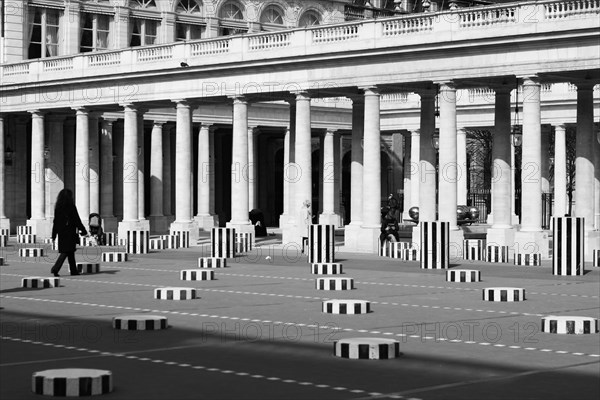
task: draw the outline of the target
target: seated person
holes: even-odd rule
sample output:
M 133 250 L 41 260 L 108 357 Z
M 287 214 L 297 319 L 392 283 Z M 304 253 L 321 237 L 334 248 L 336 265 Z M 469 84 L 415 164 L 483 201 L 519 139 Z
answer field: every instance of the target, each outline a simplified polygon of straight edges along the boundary
M 397 219 L 393 215 L 391 211 L 385 207 L 381 211 L 382 217 L 382 222 L 381 229 L 380 242 L 384 244 L 385 240 L 398 242 L 400 238 L 399 237 L 399 227 Z

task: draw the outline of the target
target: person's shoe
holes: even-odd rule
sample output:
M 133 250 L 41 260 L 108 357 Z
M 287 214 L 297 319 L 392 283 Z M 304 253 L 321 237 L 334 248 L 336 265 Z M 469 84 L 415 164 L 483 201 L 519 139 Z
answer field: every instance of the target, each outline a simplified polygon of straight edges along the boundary
M 80 275 L 81 274 L 77 271 L 73 272 L 71 272 L 70 275 L 72 276 L 76 275 Z
M 56 277 L 59 277 L 60 275 L 59 276 L 58 272 L 55 271 L 53 267 L 51 270 L 51 274 Z

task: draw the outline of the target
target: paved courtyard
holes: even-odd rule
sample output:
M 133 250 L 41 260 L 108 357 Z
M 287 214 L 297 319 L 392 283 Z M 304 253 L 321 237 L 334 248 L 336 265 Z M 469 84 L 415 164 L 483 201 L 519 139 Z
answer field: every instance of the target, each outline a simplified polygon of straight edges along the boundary
M 247 255 L 228 260 L 228 268 L 215 270 L 215 281 L 180 281 L 179 270 L 196 268 L 198 257 L 210 255 L 208 246 L 155 251 L 145 255 L 133 255 L 124 263 L 101 263 L 101 273 L 69 277 L 67 264 L 62 267 L 59 288 L 33 289 L 20 287 L 23 276 L 48 276 L 55 252 L 41 260 L 19 258 L 14 239 L 2 251 L 6 265 L 0 267 L 0 399 L 40 398 L 31 391 L 31 375 L 37 371 L 61 368 L 83 368 L 106 369 L 113 372 L 114 391 L 102 397 L 120 399 L 250 399 L 385 398 L 408 399 L 597 399 L 600 395 L 600 335 L 559 335 L 540 332 L 540 320 L 544 315 L 573 315 L 599 318 L 600 269 L 587 264 L 588 273 L 579 277 L 552 277 L 550 262 L 545 261 L 540 268 L 453 260 L 451 267 L 481 270 L 482 283 L 446 283 L 446 270 L 420 270 L 419 263 L 338 251 L 335 260 L 343 264 L 344 276 L 354 278 L 354 291 L 316 291 L 315 276 L 311 274 L 306 258 L 295 250 L 267 241 Z M 400 357 L 388 360 L 350 360 L 333 356 L 333 341 L 349 337 L 393 338 L 400 342 Z M 128 331 L 112 329 L 113 316 L 145 313 L 168 317 L 169 329 L 153 331 Z M 373 313 L 358 315 L 334 315 L 321 312 L 324 299 L 369 299 Z M 482 287 L 518 286 L 525 289 L 527 301 L 511 303 L 483 302 Z M 155 300 L 153 289 L 167 286 L 196 287 L 199 299 L 183 301 Z M 81 248 L 76 254 L 77 262 L 100 262 L 99 248 Z

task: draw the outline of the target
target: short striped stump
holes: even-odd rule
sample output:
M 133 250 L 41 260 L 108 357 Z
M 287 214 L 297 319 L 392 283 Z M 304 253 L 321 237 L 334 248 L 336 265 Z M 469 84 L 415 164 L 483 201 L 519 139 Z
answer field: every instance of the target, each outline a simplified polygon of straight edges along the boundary
M 125 252 L 105 252 L 107 253 L 102 253 L 102 262 L 123 262 L 127 261 L 127 255 L 129 255 Z
M 598 319 L 590 317 L 574 316 L 544 316 L 541 321 L 541 332 L 557 334 L 594 334 L 599 332 Z
M 235 258 L 236 246 L 235 247 L 236 240 L 236 233 L 234 228 L 212 228 L 211 233 L 211 257 L 226 258 Z
M 178 249 L 179 247 L 179 237 L 175 235 L 161 235 L 161 239 L 163 240 L 165 250 L 166 249 Z
M 593 266 L 596 267 L 600 267 L 600 249 L 594 249 L 593 252 Z
M 27 288 L 47 288 L 58 287 L 60 283 L 59 278 L 53 277 L 27 277 L 22 279 L 22 287 Z
M 393 258 L 400 258 L 401 250 L 408 249 L 411 247 L 411 243 L 405 242 L 384 242 L 380 247 L 379 251 L 380 251 L 379 255 L 381 256 Z
M 377 338 L 350 338 L 337 341 L 334 342 L 334 355 L 338 357 L 353 359 L 389 359 L 399 357 L 399 342 L 393 339 Z
M 19 250 L 19 256 L 22 257 L 43 257 L 44 253 L 43 248 L 22 248 L 20 249 Z
M 164 249 L 164 240 L 159 238 L 160 239 L 150 239 L 149 242 L 149 246 L 150 250 L 160 250 Z
M 22 235 L 33 234 L 32 227 L 33 226 L 17 226 L 17 235 Z
M 323 301 L 322 305 L 322 309 L 323 313 L 336 314 L 363 314 L 371 312 L 370 307 L 370 302 L 363 300 L 339 300 L 329 300 Z
M 466 260 L 479 261 L 485 259 L 485 245 L 486 241 L 482 239 L 464 239 L 463 244 L 463 258 Z
M 311 265 L 311 273 L 318 275 L 335 275 L 342 274 L 343 272 L 342 264 L 338 263 L 315 263 Z
M 521 253 L 515 255 L 514 262 L 515 265 L 524 266 L 540 266 L 541 264 L 541 253 L 533 253 L 525 254 Z
M 450 270 L 446 271 L 446 280 L 449 282 L 479 282 L 481 279 L 480 275 L 480 271 L 476 270 L 460 269 L 456 269 L 454 270 Z
M 243 232 L 241 233 L 236 233 L 236 252 L 243 253 L 249 252 L 252 250 L 253 244 L 253 234 L 251 233 Z
M 191 269 L 187 270 L 180 270 L 180 279 L 188 281 L 195 281 L 214 280 L 214 270 L 210 269 L 203 270 L 199 269 Z
M 400 250 L 400 259 L 404 261 L 419 261 L 420 259 L 420 253 L 418 249 L 412 248 L 408 248 L 410 249 L 404 249 Z
M 353 278 L 331 277 L 326 277 L 322 278 L 316 278 L 316 290 L 350 290 L 354 289 L 354 283 Z
M 118 246 L 123 247 L 127 247 L 127 245 L 128 243 L 126 238 L 118 238 Z
M 210 257 L 202 257 L 198 258 L 198 268 L 226 268 L 226 258 Z
M 10 229 L 6 228 L 0 228 L 0 236 L 8 236 L 6 237 L 10 236 Z
M 117 234 L 114 232 L 104 232 L 104 238 L 106 247 L 107 246 L 116 246 L 117 244 Z
M 100 271 L 100 264 L 98 263 L 77 263 L 76 266 L 79 273 L 92 274 L 99 273 Z
M 493 245 L 488 244 L 486 248 L 486 261 L 494 263 L 509 263 L 509 246 L 505 246 Z
M 32 234 L 24 234 L 20 235 L 17 235 L 17 242 L 23 244 L 31 244 L 36 243 L 36 235 Z
M 8 236 L 6 235 L 0 235 L 0 247 L 6 247 L 8 242 Z
M 189 242 L 190 244 L 190 232 L 188 231 L 172 231 L 169 236 L 173 236 L 177 237 L 178 245 L 178 247 L 183 248 L 188 248 L 190 247 Z
M 525 289 L 521 288 L 503 287 L 498 287 L 494 288 L 483 288 L 483 301 L 502 302 L 516 302 L 525 300 Z
M 80 245 L 84 247 L 94 246 L 98 244 L 97 243 L 96 240 L 92 237 L 82 236 L 80 236 Z
M 576 276 L 585 274 L 585 263 L 584 259 L 585 249 L 584 217 L 554 217 L 552 225 L 553 233 L 552 274 L 560 276 Z
M 164 288 L 156 288 L 154 291 L 154 298 L 161 300 L 188 300 L 197 298 L 196 293 L 196 289 L 192 288 L 174 287 L 166 287 Z
M 168 326 L 168 321 L 166 317 L 146 314 L 140 314 L 138 315 L 125 315 L 113 318 L 113 328 L 119 330 L 157 330 L 166 329 Z
M 36 372 L 32 375 L 32 389 L 34 393 L 48 396 L 73 397 L 98 395 L 112 392 L 113 388 L 112 371 L 102 370 L 69 368 L 71 369 L 61 369 L 47 370 Z

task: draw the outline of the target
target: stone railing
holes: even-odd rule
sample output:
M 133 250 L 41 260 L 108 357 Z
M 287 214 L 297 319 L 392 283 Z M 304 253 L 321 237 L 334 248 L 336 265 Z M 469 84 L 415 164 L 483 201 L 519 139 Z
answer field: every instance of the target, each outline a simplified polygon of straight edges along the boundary
M 555 26 L 565 30 L 587 27 L 595 27 L 600 16 L 600 0 L 536 1 L 458 9 L 453 11 L 414 14 L 380 19 L 372 19 L 266 33 L 258 33 L 174 43 L 56 57 L 5 64 L 1 66 L 1 76 L 8 77 L 1 82 L 7 84 L 65 78 L 58 73 L 71 69 L 74 76 L 82 77 L 125 72 L 157 69 L 155 61 L 163 61 L 161 69 L 179 67 L 179 61 L 191 61 L 189 65 L 210 65 L 228 60 L 236 62 L 250 60 L 266 60 L 289 56 L 331 53 L 403 46 L 417 46 L 423 43 L 445 43 L 451 38 L 460 37 L 464 40 L 471 38 L 487 38 L 505 34 L 511 28 L 511 34 L 522 35 L 539 32 L 542 28 L 547 31 L 554 31 Z M 571 18 L 578 20 L 577 26 L 571 27 L 567 24 L 555 25 L 554 20 Z M 404 41 L 397 41 L 398 36 L 404 37 Z M 220 55 L 218 59 L 206 55 Z

